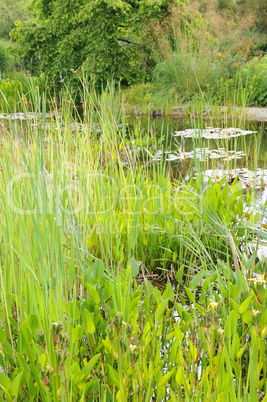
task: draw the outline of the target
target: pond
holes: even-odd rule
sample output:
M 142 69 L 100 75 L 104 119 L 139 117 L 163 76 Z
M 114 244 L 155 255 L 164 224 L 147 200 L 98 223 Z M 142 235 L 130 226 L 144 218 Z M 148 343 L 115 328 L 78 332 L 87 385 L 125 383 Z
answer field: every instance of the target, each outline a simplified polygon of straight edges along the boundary
M 164 158 L 170 165 L 173 179 L 188 181 L 191 177 L 195 177 L 199 172 L 203 172 L 204 183 L 210 180 L 221 180 L 224 176 L 228 182 L 232 183 L 235 178 L 241 182 L 243 190 L 250 189 L 256 190 L 259 196 L 266 200 L 267 178 L 267 122 L 261 122 L 229 120 L 204 121 L 188 119 L 158 118 L 154 119 L 142 116 L 140 117 L 129 117 L 128 122 L 130 129 L 137 125 L 141 132 L 149 132 L 152 137 L 159 139 L 165 136 L 162 148 L 155 149 L 151 159 L 155 162 Z
M 159 117 L 155 118 L 144 116 L 135 116 L 131 115 L 126 118 L 127 131 L 129 135 L 131 151 L 137 153 L 144 150 L 152 163 L 163 160 L 169 165 L 172 179 L 186 182 L 202 173 L 204 182 L 226 179 L 231 184 L 235 178 L 242 183 L 243 190 L 255 190 L 259 199 L 265 202 L 267 197 L 267 171 L 266 167 L 267 153 L 267 123 L 246 120 L 216 119 L 208 120 L 188 118 Z M 46 121 L 41 123 L 44 139 L 49 128 L 64 129 L 64 123 L 59 115 L 57 121 L 46 113 Z M 83 131 L 86 133 L 89 129 L 101 137 L 97 122 L 90 126 L 73 120 L 69 126 L 71 130 Z M 8 114 L 1 113 L 0 118 L 2 124 L 9 119 L 26 125 L 24 113 Z M 38 116 L 31 112 L 28 116 L 32 127 L 40 125 Z M 145 145 L 147 137 L 150 138 L 151 147 L 147 149 Z M 118 129 L 121 130 L 122 126 L 118 121 Z

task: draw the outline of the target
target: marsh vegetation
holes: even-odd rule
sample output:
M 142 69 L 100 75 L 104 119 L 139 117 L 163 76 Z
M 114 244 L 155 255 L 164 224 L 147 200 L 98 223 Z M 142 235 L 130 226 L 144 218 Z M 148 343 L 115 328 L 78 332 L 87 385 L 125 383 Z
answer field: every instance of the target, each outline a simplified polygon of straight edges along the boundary
M 0 378 L 0 401 L 266 401 L 267 277 L 267 130 L 266 123 L 245 119 L 244 106 L 266 106 L 267 83 L 266 66 L 265 2 L 199 1 L 69 1 L 49 0 L 32 4 L 16 0 L 7 17 L 8 2 L 3 2 L 0 14 Z

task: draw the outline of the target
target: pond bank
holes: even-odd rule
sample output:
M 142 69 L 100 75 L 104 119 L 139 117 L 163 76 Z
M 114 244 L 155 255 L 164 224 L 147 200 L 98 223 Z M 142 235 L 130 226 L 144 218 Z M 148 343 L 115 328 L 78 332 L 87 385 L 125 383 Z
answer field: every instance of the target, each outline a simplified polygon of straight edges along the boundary
M 226 106 L 214 106 L 207 109 L 202 112 L 203 117 L 209 118 L 214 116 L 218 117 L 222 117 L 226 115 L 229 118 L 237 117 L 255 121 L 263 122 L 267 122 L 267 108 L 255 107 L 244 107 L 246 108 L 236 106 L 231 109 Z M 191 108 L 190 105 L 180 105 L 173 108 L 171 115 L 174 119 L 185 116 L 189 114 L 193 116 L 199 116 L 199 112 L 189 112 Z

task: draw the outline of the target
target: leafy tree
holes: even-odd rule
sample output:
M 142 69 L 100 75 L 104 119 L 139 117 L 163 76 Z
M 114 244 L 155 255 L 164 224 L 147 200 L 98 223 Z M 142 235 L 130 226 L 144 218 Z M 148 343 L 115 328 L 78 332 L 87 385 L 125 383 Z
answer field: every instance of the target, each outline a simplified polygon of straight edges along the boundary
M 57 84 L 63 79 L 67 81 L 74 80 L 75 76 L 71 71 L 82 70 L 100 83 L 107 81 L 112 77 L 116 80 L 128 84 L 139 81 L 147 76 L 146 68 L 141 68 L 144 58 L 149 57 L 149 43 L 144 34 L 148 21 L 165 19 L 170 6 L 174 0 L 45 0 L 39 0 L 35 6 L 35 18 L 26 22 L 20 22 L 13 32 L 13 38 L 17 40 L 21 46 L 21 55 L 28 63 L 31 70 L 36 74 L 45 73 L 49 79 Z
M 15 28 L 15 20 L 25 20 L 30 16 L 30 11 L 25 8 L 29 4 L 29 0 L 1 0 L 0 3 L 0 38 L 5 39 L 9 39 L 9 35 L 11 30 Z

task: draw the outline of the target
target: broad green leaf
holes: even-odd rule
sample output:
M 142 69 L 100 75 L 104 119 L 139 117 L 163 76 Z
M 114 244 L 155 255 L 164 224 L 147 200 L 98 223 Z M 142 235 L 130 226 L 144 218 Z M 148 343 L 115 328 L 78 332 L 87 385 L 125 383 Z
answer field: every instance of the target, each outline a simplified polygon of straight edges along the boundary
M 248 297 L 250 298 L 245 299 L 242 303 L 239 308 L 239 312 L 240 314 L 244 314 L 248 309 L 250 305 L 251 300 L 253 296 Z
M 16 401 L 18 397 L 19 388 L 23 374 L 23 371 L 21 371 L 15 378 L 12 382 L 11 386 L 10 386 L 9 391 L 14 397 L 15 395 Z
M 114 385 L 120 387 L 120 381 L 119 376 L 117 372 L 114 368 L 109 365 L 108 364 L 108 369 L 110 378 L 113 384 Z
M 176 279 L 177 281 L 181 281 L 181 280 L 183 276 L 184 270 L 184 266 L 182 266 L 178 271 L 176 275 Z
M 93 334 L 95 331 L 96 330 L 94 322 L 91 314 L 88 310 L 84 310 L 83 316 L 84 322 L 83 328 L 84 327 L 85 334 Z
M 38 316 L 35 314 L 31 314 L 25 318 L 24 322 L 27 327 L 32 331 L 36 330 L 38 327 L 39 323 Z
M 177 371 L 177 373 L 175 379 L 175 380 L 178 385 L 180 385 L 184 384 L 184 371 L 182 366 L 180 366 Z
M 136 278 L 139 272 L 140 261 L 137 261 L 133 258 L 131 258 L 129 264 L 130 264 L 131 276 L 135 278 L 135 276 Z
M 11 385 L 11 381 L 10 380 L 5 374 L 0 371 L 0 389 L 1 387 L 4 391 L 8 391 Z
M 191 354 L 193 360 L 195 361 L 197 357 L 197 349 L 194 344 L 193 344 L 190 342 L 189 346 Z
M 104 269 L 105 271 L 104 265 L 102 261 L 98 259 L 97 258 L 92 267 L 91 274 L 91 278 L 93 282 L 94 283 L 99 282 L 101 283 L 104 279 Z
M 242 271 L 236 271 L 235 273 L 235 277 L 237 285 L 238 292 L 241 293 L 241 292 L 244 293 L 248 291 L 248 286 L 247 281 Z
M 175 370 L 171 371 L 167 373 L 162 377 L 161 378 L 158 384 L 158 387 L 165 386 L 172 376 L 174 375 L 175 371 L 173 371 Z
M 249 324 L 251 323 L 253 319 L 252 314 L 253 316 L 253 311 L 251 310 L 249 310 L 245 312 L 242 316 L 242 320 L 245 324 Z
M 169 301 L 168 300 L 164 300 L 158 307 L 155 313 L 155 319 L 158 321 L 162 319 L 160 318 L 162 318 L 167 306 Z
M 201 271 L 197 273 L 190 282 L 189 285 L 190 288 L 195 289 L 199 284 L 203 278 L 204 276 L 204 271 Z
M 174 292 L 171 284 L 170 283 L 169 281 L 164 291 L 162 297 L 164 298 L 162 299 L 167 299 L 171 301 L 175 300 L 174 299 Z
M 89 293 L 91 299 L 97 304 L 101 303 L 100 302 L 100 298 L 99 295 L 97 291 L 94 287 L 87 283 L 85 285 Z
M 193 321 L 193 319 L 189 312 L 188 312 L 184 310 L 182 312 L 182 317 L 185 322 L 188 323 L 192 321 Z
M 190 302 L 194 303 L 195 299 L 194 295 L 190 289 L 185 286 L 184 285 L 185 290 L 189 300 L 190 300 Z
M 101 355 L 101 353 L 100 353 L 96 355 L 84 366 L 83 371 L 84 375 L 87 377 L 88 377 L 92 370 L 95 366 L 99 359 Z
M 81 325 L 77 325 L 73 330 L 74 339 L 77 341 L 78 340 L 82 339 L 83 335 L 83 327 Z
M 78 307 L 76 303 L 74 302 L 66 302 L 65 307 L 66 311 L 69 316 L 70 317 L 74 319 L 74 320 L 78 320 L 80 317 L 80 312 Z

